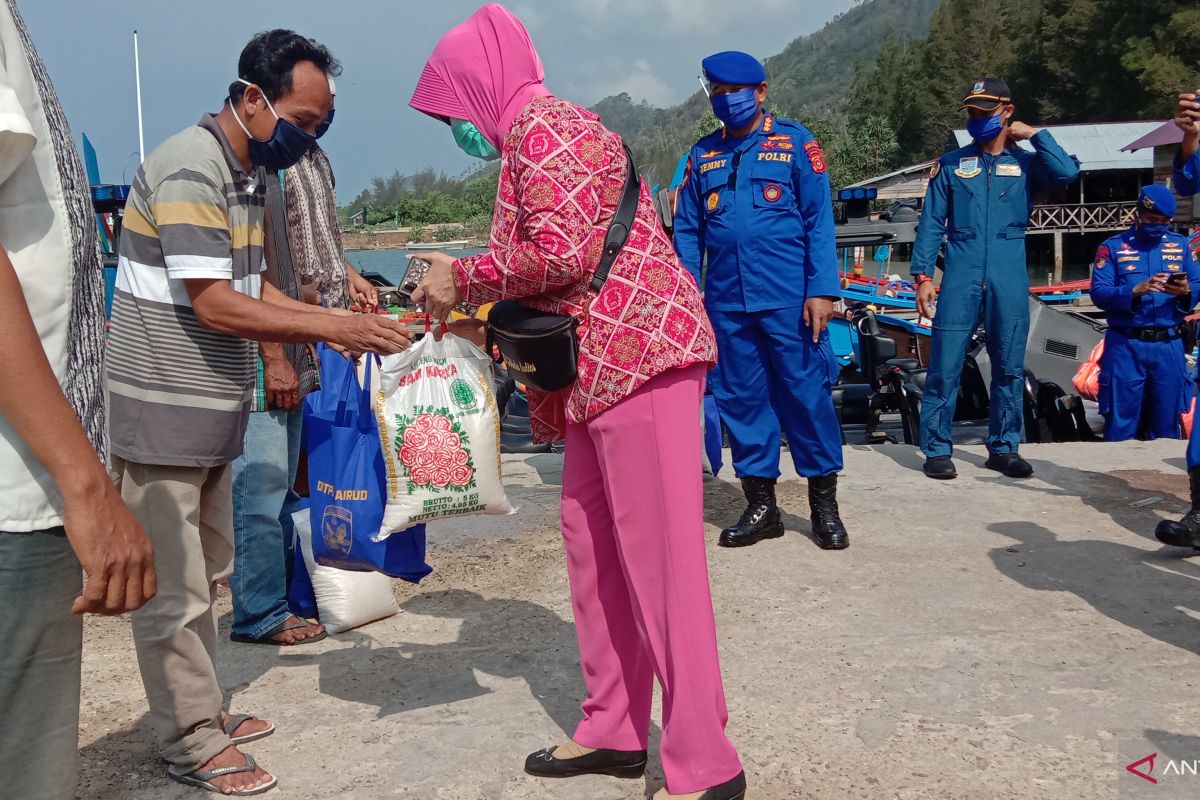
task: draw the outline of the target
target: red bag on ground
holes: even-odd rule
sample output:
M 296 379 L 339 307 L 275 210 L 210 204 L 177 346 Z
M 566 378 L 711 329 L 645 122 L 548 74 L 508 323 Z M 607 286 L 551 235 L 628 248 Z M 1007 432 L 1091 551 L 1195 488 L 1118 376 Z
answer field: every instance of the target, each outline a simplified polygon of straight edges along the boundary
M 1081 397 L 1094 401 L 1098 399 L 1100 372 L 1100 363 L 1105 343 L 1101 341 L 1092 351 L 1087 361 L 1081 365 L 1073 379 L 1073 385 L 1077 394 Z

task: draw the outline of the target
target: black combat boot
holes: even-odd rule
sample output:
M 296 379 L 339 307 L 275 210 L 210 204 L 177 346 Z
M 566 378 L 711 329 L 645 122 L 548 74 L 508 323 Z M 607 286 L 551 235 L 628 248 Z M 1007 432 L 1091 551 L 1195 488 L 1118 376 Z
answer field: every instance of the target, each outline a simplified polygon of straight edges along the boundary
M 1191 504 L 1191 509 L 1179 522 L 1164 520 L 1157 525 L 1155 533 L 1157 539 L 1164 544 L 1180 547 L 1186 547 L 1200 550 L 1200 467 L 1189 469 Z
M 775 491 L 775 479 L 747 477 L 740 481 L 749 505 L 736 524 L 722 531 L 717 544 L 723 547 L 738 547 L 752 545 L 764 539 L 781 537 L 784 531 L 780 513 L 777 505 Z
M 808 479 L 808 486 L 812 529 L 818 544 L 822 549 L 833 550 L 845 549 L 849 546 L 848 533 L 840 518 L 836 495 L 838 477 L 836 473 L 821 477 Z

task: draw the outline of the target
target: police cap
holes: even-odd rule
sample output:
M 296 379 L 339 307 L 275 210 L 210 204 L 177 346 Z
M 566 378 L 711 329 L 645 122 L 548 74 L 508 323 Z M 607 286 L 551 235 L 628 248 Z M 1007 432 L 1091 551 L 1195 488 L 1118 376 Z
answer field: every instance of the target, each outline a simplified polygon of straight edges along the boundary
M 1011 102 L 1011 92 L 1006 82 L 998 78 L 983 78 L 973 82 L 969 87 L 959 109 L 974 108 L 988 112 L 993 111 L 1001 105 Z
M 702 68 L 706 79 L 712 84 L 721 83 L 742 86 L 756 86 L 766 81 L 766 73 L 761 63 L 751 55 L 740 51 L 724 51 L 705 58 L 702 62 Z
M 1172 192 L 1162 185 L 1152 184 L 1142 188 L 1139 195 L 1137 206 L 1138 212 L 1155 213 L 1170 217 L 1175 215 L 1177 207 L 1176 200 Z

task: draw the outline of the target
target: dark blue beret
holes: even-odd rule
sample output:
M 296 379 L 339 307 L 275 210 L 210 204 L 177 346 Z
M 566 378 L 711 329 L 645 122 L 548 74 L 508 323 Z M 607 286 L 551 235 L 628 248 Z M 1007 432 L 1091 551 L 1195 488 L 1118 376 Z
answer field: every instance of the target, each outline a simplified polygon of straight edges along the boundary
M 766 73 L 761 63 L 751 55 L 740 51 L 726 51 L 706 57 L 702 63 L 702 69 L 707 80 L 711 83 L 723 83 L 737 85 L 758 85 L 766 81 Z
M 1152 184 L 1142 188 L 1140 193 L 1137 208 L 1142 211 L 1157 213 L 1170 217 L 1175 215 L 1177 208 L 1176 201 L 1171 191 L 1162 185 Z

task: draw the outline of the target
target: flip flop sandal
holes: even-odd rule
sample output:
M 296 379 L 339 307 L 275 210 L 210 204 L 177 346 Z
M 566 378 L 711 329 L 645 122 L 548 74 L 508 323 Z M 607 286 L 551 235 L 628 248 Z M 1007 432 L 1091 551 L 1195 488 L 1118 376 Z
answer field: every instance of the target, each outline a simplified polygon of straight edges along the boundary
M 248 644 L 268 645 L 282 647 L 290 647 L 315 643 L 327 638 L 327 632 L 323 631 L 317 636 L 309 637 L 299 641 L 289 643 L 275 640 L 273 637 L 286 631 L 309 627 L 312 623 L 301 620 L 293 623 L 285 623 L 260 637 L 251 637 L 240 634 L 231 634 L 230 639 L 234 642 Z
M 184 774 L 178 773 L 173 767 L 166 770 L 169 778 L 185 785 L 203 789 L 207 791 L 219 794 L 226 794 L 222 789 L 211 783 L 212 779 L 226 775 L 254 772 L 258 768 L 252 755 L 244 754 L 246 761 L 245 765 L 236 767 L 224 767 Z M 259 795 L 271 790 L 277 785 L 277 779 L 273 776 L 268 784 L 251 790 L 237 790 L 230 792 L 227 796 L 237 797 Z
M 262 739 L 274 733 L 276 729 L 274 724 L 270 724 L 268 728 L 254 733 L 236 737 L 233 734 L 235 730 L 247 721 L 256 718 L 249 714 L 239 714 L 234 716 L 230 716 L 227 721 L 223 726 L 224 733 L 231 737 L 231 741 L 235 746 Z

